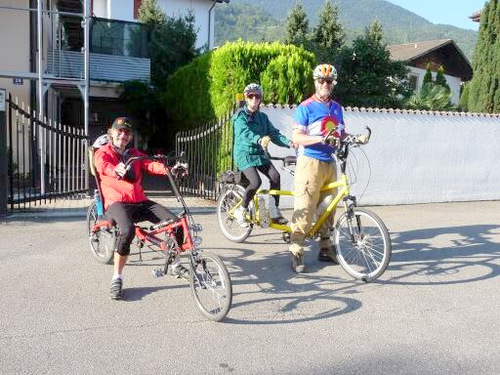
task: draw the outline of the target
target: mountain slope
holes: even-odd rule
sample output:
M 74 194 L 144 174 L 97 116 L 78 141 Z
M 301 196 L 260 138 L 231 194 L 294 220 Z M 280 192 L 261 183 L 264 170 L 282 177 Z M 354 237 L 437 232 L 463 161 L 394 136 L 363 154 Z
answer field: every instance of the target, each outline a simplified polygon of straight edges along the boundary
M 345 27 L 351 29 L 359 29 L 371 23 L 376 17 L 385 27 L 402 26 L 407 26 L 412 27 L 433 25 L 429 21 L 401 7 L 388 2 L 384 0 L 332 0 L 330 4 L 339 6 L 340 12 L 340 20 Z M 288 14 L 289 10 L 295 6 L 296 0 L 282 0 L 278 1 L 258 0 L 232 0 L 235 4 L 240 3 L 246 3 L 265 10 L 277 20 L 285 20 Z M 301 2 L 304 9 L 307 14 L 311 24 L 316 24 L 318 20 L 318 13 L 323 8 L 325 0 L 302 0 Z
M 401 7 L 383 0 L 331 0 L 332 5 L 338 5 L 340 10 L 340 21 L 346 29 L 348 43 L 368 25 L 377 18 L 382 24 L 387 44 L 397 44 L 417 41 L 449 38 L 454 40 L 468 58 L 471 59 L 477 38 L 477 32 L 446 25 L 436 25 L 417 15 Z M 277 1 L 261 0 L 233 0 L 228 4 L 218 7 L 216 13 L 216 43 L 221 44 L 225 41 L 241 38 L 245 40 L 262 41 L 278 40 L 283 36 L 286 17 L 291 8 L 295 6 L 296 0 L 281 0 Z M 309 19 L 311 27 L 317 23 L 319 12 L 324 5 L 324 0 L 301 0 Z

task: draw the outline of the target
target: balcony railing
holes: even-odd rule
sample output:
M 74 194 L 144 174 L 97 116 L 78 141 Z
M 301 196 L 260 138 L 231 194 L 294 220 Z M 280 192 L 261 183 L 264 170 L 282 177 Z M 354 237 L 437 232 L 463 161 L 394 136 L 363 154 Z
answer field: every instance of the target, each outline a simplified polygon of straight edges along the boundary
M 90 79 L 100 81 L 123 82 L 130 80 L 138 80 L 149 81 L 151 71 L 149 58 L 142 58 L 93 53 L 90 53 Z M 72 51 L 56 51 L 54 54 L 50 53 L 49 56 L 47 69 L 49 74 L 59 77 L 78 79 L 83 79 L 83 65 L 84 61 L 83 53 Z
M 90 38 L 90 80 L 121 82 L 129 80 L 149 80 L 151 71 L 148 47 L 148 40 L 149 36 L 148 29 L 145 25 L 139 23 L 97 18 L 93 18 L 91 23 Z M 74 17 L 66 21 L 62 20 L 62 33 L 60 37 L 60 47 L 48 51 L 47 72 L 57 77 L 83 79 L 83 56 L 81 43 L 84 39 L 78 34 L 83 32 L 79 24 L 75 24 Z

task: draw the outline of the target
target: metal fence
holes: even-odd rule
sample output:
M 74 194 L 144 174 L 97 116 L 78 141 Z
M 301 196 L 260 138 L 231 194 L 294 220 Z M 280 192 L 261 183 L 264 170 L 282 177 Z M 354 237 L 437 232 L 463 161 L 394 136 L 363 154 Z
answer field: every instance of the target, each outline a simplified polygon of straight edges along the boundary
M 219 191 L 219 187 L 217 181 L 217 176 L 223 171 L 229 169 L 233 169 L 233 131 L 231 117 L 234 112 L 235 108 L 231 108 L 233 109 L 223 118 L 195 129 L 178 132 L 176 135 L 175 148 L 178 156 L 180 152 L 184 151 L 189 164 L 189 177 L 181 186 L 182 193 L 208 199 L 217 199 Z
M 86 160 L 87 152 L 86 137 L 83 129 L 54 122 L 46 119 L 40 121 L 34 113 L 30 113 L 29 107 L 25 108 L 24 104 L 19 104 L 18 100 L 13 101 L 10 94 L 7 101 L 8 107 L 7 130 L 8 184 L 8 198 L 7 202 L 10 209 L 28 209 L 34 206 L 49 203 L 56 198 L 78 196 L 88 191 L 88 180 L 86 176 Z

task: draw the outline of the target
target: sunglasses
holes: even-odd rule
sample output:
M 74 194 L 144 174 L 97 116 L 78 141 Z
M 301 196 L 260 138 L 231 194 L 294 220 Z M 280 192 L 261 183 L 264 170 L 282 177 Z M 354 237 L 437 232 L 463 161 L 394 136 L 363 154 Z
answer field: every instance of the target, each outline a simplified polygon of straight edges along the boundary
M 256 99 L 260 100 L 261 99 L 261 95 L 257 94 L 249 94 L 248 93 L 247 98 L 252 99 L 256 98 Z
M 333 79 L 327 79 L 320 78 L 316 80 L 318 81 L 317 82 L 321 85 L 325 83 L 327 83 L 329 85 L 333 83 Z

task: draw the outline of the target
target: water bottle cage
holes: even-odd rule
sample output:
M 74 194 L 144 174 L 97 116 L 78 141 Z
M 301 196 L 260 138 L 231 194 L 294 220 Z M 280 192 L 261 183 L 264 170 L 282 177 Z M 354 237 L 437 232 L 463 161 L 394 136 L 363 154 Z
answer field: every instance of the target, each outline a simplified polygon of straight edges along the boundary
M 270 224 L 269 212 L 265 204 L 264 198 L 260 197 L 258 201 L 259 205 L 259 225 L 263 228 L 268 228 Z

